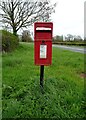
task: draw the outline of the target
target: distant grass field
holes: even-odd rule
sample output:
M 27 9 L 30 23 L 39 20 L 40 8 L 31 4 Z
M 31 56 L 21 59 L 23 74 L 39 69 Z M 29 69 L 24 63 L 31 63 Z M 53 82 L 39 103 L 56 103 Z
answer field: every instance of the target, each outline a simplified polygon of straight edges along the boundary
M 2 57 L 3 57 L 3 66 L 2 73 L 3 87 L 3 92 L 2 97 L 3 95 L 3 100 L 2 105 L 3 103 L 2 110 L 3 110 L 2 114 L 3 118 L 60 118 L 61 120 L 64 118 L 81 118 L 85 117 L 84 96 L 84 80 L 83 76 L 80 75 L 85 72 L 84 71 L 84 55 L 79 53 L 71 52 L 66 50 L 62 50 L 57 48 L 53 48 L 52 66 L 45 66 L 44 87 L 43 93 L 41 92 L 39 83 L 40 73 L 40 67 L 34 65 L 34 53 L 33 44 L 31 44 L 21 43 L 18 49 L 13 52 L 9 53 L 4 53 Z

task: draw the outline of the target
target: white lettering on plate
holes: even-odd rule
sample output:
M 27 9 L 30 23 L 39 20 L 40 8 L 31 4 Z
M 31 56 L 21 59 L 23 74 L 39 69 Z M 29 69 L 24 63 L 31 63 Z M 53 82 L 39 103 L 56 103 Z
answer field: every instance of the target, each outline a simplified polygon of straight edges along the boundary
M 47 45 L 40 45 L 40 58 L 46 58 L 47 56 Z

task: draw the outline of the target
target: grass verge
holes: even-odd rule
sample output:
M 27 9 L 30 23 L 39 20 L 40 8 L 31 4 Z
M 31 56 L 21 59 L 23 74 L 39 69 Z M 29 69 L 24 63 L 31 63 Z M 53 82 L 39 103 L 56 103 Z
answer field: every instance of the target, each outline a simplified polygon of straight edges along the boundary
M 2 114 L 3 118 L 60 118 L 61 120 L 64 118 L 81 118 L 85 117 L 84 106 L 84 78 L 79 75 L 83 73 L 84 73 L 84 56 L 83 54 L 71 52 L 66 50 L 62 50 L 57 48 L 53 48 L 53 50 L 52 65 L 50 66 L 45 67 L 44 85 L 44 89 L 42 93 L 39 84 L 39 78 L 40 70 L 39 66 L 35 66 L 34 63 L 33 44 L 31 44 L 21 43 L 17 49 L 13 52 L 5 54 L 3 54 L 3 67 L 2 71 L 3 75 L 2 77 L 3 81 L 3 93 L 2 91 L 3 103 L 2 110 L 3 110 Z

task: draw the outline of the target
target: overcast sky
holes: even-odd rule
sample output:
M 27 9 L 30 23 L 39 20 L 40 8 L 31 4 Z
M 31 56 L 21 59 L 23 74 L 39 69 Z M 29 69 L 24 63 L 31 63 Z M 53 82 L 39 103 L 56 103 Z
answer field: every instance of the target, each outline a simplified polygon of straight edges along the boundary
M 54 25 L 53 33 L 54 37 L 56 35 L 65 35 L 70 34 L 75 35 L 79 35 L 83 37 L 84 35 L 84 3 L 86 0 L 49 0 L 52 2 L 50 3 L 55 3 L 56 1 L 57 5 L 55 9 L 55 13 L 52 14 L 52 21 Z M 31 27 L 31 31 L 34 32 L 33 29 L 33 27 Z
M 53 33 L 54 37 L 56 35 L 64 35 L 66 36 L 68 34 L 76 35 L 80 35 L 83 39 L 84 35 L 84 3 L 86 0 L 50 0 L 52 4 L 55 3 L 57 3 L 57 5 L 55 9 L 55 13 L 52 14 L 52 18 L 53 26 L 54 30 L 53 28 Z M 33 29 L 32 30 L 33 32 Z
M 73 35 L 81 35 L 83 38 L 84 34 L 84 1 L 86 1 L 86 0 L 51 0 L 52 3 L 57 2 L 56 11 L 53 15 L 52 13 L 52 20 L 54 24 L 54 32 L 53 30 L 54 35 L 58 35 L 56 34 L 63 35 L 61 34 L 65 35 L 69 34 L 69 33 Z

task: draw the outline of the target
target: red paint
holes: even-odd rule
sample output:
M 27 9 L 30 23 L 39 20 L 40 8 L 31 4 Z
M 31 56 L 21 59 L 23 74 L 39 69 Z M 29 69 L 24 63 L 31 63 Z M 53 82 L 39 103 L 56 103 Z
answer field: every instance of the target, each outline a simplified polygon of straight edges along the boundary
M 52 35 L 53 27 L 53 23 L 49 22 L 38 22 L 34 23 L 34 51 L 35 65 L 51 65 L 52 61 Z M 47 54 L 46 52 L 47 57 L 45 58 L 40 58 L 40 46 L 41 44 L 46 45 L 47 45 Z M 37 28 L 41 28 L 48 29 L 48 28 L 52 30 L 37 30 Z M 45 43 L 42 42 L 43 40 L 44 42 Z

